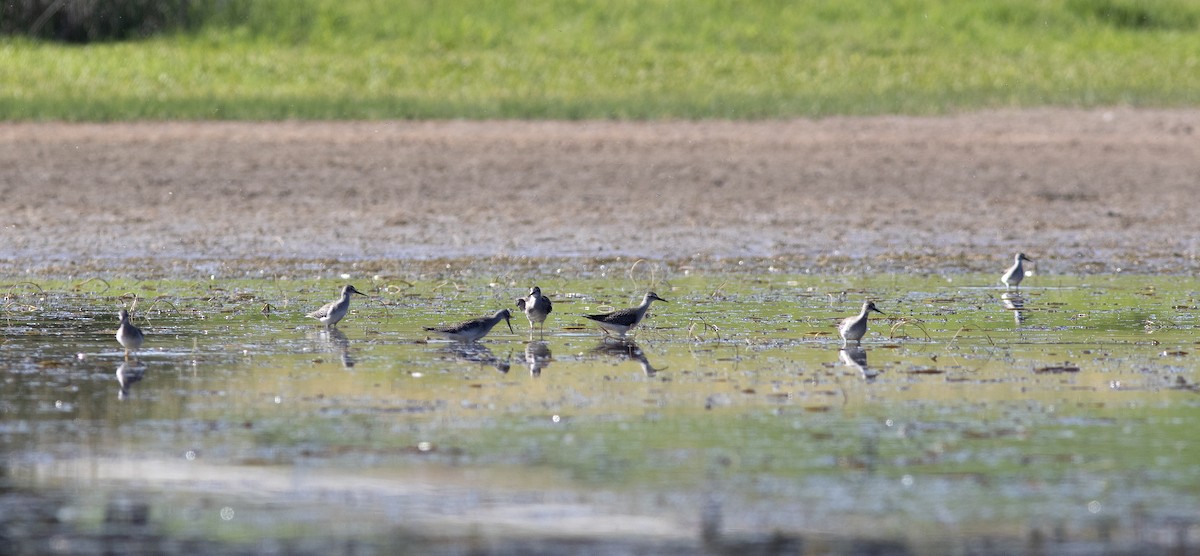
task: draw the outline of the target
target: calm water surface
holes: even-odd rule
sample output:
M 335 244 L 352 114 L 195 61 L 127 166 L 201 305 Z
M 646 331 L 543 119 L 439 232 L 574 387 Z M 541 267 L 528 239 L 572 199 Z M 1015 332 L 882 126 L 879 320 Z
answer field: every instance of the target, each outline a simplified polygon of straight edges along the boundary
M 368 276 L 334 280 L 252 279 L 105 283 L 56 279 L 7 281 L 0 360 L 0 553 L 150 552 L 419 553 L 695 552 L 1056 553 L 1187 553 L 1200 551 L 1200 350 L 1195 333 L 1200 281 L 1176 277 L 1065 277 L 1029 279 L 1018 297 L 991 285 L 995 276 L 805 276 L 728 273 L 705 276 L 544 278 L 537 283 L 556 302 L 543 339 L 534 341 L 522 314 L 473 347 L 427 338 L 422 327 L 455 322 L 510 307 L 533 279 L 394 280 Z M 634 305 L 648 287 L 672 302 L 658 305 L 630 343 L 609 340 L 579 315 Z M 344 281 L 371 294 L 332 332 L 302 314 L 333 298 Z M 888 314 L 875 318 L 860 350 L 839 351 L 836 320 L 856 312 L 867 297 Z M 135 295 L 147 344 L 127 362 L 113 337 L 117 310 Z

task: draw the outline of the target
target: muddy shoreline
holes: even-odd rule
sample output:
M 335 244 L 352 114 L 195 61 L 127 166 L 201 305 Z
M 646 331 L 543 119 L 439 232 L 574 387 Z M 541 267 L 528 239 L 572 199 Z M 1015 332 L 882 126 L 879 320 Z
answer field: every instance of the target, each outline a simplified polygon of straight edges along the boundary
M 8 214 L 0 233 L 0 258 L 9 273 L 191 275 L 217 269 L 236 272 L 282 268 L 316 272 L 466 264 L 527 266 L 625 264 L 640 257 L 669 264 L 723 268 L 737 261 L 789 271 L 867 271 L 982 272 L 1002 268 L 1016 250 L 1038 257 L 1039 271 L 1070 273 L 1193 273 L 1200 267 L 1196 196 L 1200 176 L 1200 110 L 1054 109 L 983 112 L 936 118 L 890 117 L 752 122 L 145 122 L 108 124 L 0 123 L 0 192 Z

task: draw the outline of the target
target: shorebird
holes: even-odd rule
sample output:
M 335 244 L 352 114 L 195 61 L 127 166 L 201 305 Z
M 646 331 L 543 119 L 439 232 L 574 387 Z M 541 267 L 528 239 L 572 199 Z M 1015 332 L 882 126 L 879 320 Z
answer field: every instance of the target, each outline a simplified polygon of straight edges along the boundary
M 338 300 L 328 303 L 316 310 L 307 314 L 306 316 L 317 319 L 327 327 L 332 327 L 345 317 L 349 310 L 351 294 L 366 295 L 358 291 L 351 285 L 347 285 L 342 288 L 341 296 Z
M 1009 289 L 1016 287 L 1019 288 L 1019 284 L 1025 278 L 1025 272 L 1023 268 L 1022 261 L 1034 262 L 1023 253 L 1019 253 L 1014 256 L 1014 263 L 1002 276 L 1000 280 Z
M 843 339 L 842 348 L 846 347 L 849 341 L 854 341 L 857 345 L 861 345 L 861 339 L 865 334 L 867 330 L 868 316 L 869 312 L 874 311 L 884 315 L 882 311 L 878 310 L 873 302 L 867 301 L 863 306 L 860 313 L 856 316 L 843 319 L 838 328 L 839 333 Z
M 136 352 L 142 344 L 144 339 L 144 335 L 142 331 L 131 323 L 128 310 L 122 309 L 119 312 L 120 324 L 115 336 L 118 342 L 122 345 L 125 350 L 125 357 L 127 361 L 131 351 Z
M 622 337 L 632 328 L 639 324 L 654 300 L 668 302 L 652 292 L 647 292 L 638 307 L 619 310 L 605 314 L 585 315 L 586 318 L 596 321 L 606 333 L 613 332 Z
M 457 325 L 446 327 L 425 327 L 426 331 L 437 333 L 449 339 L 462 342 L 473 342 L 482 338 L 488 334 L 492 328 L 502 320 L 506 322 L 511 332 L 515 333 L 511 325 L 511 312 L 507 309 L 502 309 L 490 317 L 483 317 L 467 321 Z
M 541 325 L 541 330 L 544 336 L 544 323 L 547 317 L 552 311 L 552 303 L 548 298 L 542 295 L 539 287 L 533 286 L 526 298 L 517 299 L 516 303 L 517 307 L 525 313 L 530 324 L 531 328 L 530 334 L 532 338 L 533 329 L 537 325 Z

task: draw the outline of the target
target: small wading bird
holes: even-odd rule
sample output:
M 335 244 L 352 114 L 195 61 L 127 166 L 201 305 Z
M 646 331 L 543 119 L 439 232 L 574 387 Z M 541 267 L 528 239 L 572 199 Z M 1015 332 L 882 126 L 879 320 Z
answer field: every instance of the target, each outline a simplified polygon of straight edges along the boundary
M 1016 287 L 1017 289 L 1025 276 L 1025 271 L 1022 264 L 1022 261 L 1034 262 L 1023 253 L 1019 253 L 1014 256 L 1014 263 L 1002 276 L 1000 280 L 1009 289 Z
M 530 334 L 532 338 L 533 328 L 540 326 L 540 330 L 544 337 L 544 323 L 547 317 L 552 311 L 552 303 L 547 297 L 543 296 L 539 287 L 534 286 L 527 297 L 516 299 L 516 306 L 525 313 L 530 324 L 531 328 Z
M 507 308 L 499 311 L 490 317 L 483 317 L 467 321 L 457 325 L 446 327 L 425 327 L 426 331 L 433 332 L 452 340 L 463 342 L 474 342 L 486 336 L 494 326 L 502 320 L 506 322 L 511 332 L 515 333 L 511 325 L 511 313 Z
M 606 333 L 611 332 L 615 333 L 622 337 L 632 328 L 640 323 L 653 301 L 668 302 L 652 292 L 647 292 L 638 307 L 619 310 L 605 314 L 585 315 L 585 317 L 597 322 Z
M 316 310 L 307 314 L 308 317 L 318 319 L 321 323 L 327 327 L 333 327 L 346 316 L 349 310 L 351 294 L 366 295 L 358 291 L 351 285 L 347 285 L 343 287 L 340 298 L 338 300 L 328 303 Z
M 118 342 L 122 345 L 125 350 L 125 357 L 127 361 L 131 351 L 136 352 L 142 344 L 144 339 L 144 335 L 142 331 L 131 323 L 129 312 L 122 308 L 119 313 L 120 324 L 115 336 Z
M 873 302 L 869 301 L 863 304 L 860 314 L 856 316 L 845 318 L 839 326 L 838 330 L 843 340 L 842 347 L 845 348 L 850 341 L 854 341 L 857 345 L 861 345 L 861 339 L 867 331 L 868 317 L 869 312 L 873 311 L 884 315 L 882 311 L 878 310 Z

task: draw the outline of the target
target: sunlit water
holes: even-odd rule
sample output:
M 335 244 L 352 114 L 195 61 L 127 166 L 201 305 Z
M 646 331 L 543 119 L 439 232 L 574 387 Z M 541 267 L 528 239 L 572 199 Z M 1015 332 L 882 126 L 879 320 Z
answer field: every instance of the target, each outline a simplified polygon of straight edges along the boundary
M 660 279 L 545 279 L 538 284 L 556 303 L 543 340 L 530 340 L 529 324 L 517 313 L 515 336 L 502 323 L 479 345 L 464 346 L 427 338 L 422 328 L 490 314 L 525 293 L 530 284 L 513 280 L 395 281 L 365 277 L 347 280 L 372 297 L 354 300 L 351 315 L 332 332 L 302 314 L 335 297 L 342 280 L 287 280 L 7 283 L 2 362 L 0 553 L 143 551 L 386 553 L 402 548 L 417 553 L 598 551 L 643 553 L 693 551 L 949 553 L 1174 553 L 1200 550 L 1200 375 L 1195 330 L 1200 281 L 1175 277 L 1032 278 L 1017 296 L 991 285 L 993 276 L 844 277 L 721 274 Z M 608 339 L 579 315 L 634 305 L 649 286 L 665 298 L 627 344 Z M 875 318 L 860 350 L 839 350 L 836 319 L 855 313 L 866 297 L 888 314 Z M 133 299 L 139 294 L 136 323 L 148 333 L 144 349 L 126 361 L 114 338 L 117 309 Z

